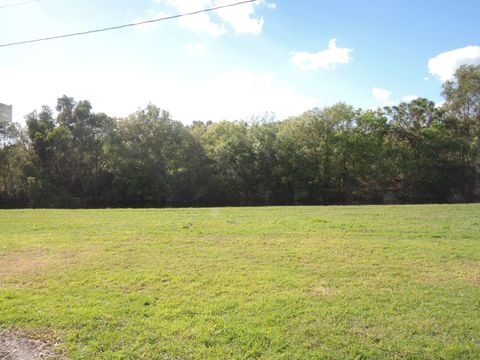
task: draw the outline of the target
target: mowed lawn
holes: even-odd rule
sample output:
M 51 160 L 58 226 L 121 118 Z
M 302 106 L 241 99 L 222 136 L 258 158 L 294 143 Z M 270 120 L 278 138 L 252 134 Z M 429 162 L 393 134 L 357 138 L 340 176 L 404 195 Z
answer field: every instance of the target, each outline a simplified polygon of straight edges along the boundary
M 22 210 L 0 211 L 0 328 L 59 343 L 58 352 L 71 359 L 256 359 L 339 359 L 343 358 L 480 359 L 480 205 L 442 205 L 437 206 L 299 207 L 132 210 Z

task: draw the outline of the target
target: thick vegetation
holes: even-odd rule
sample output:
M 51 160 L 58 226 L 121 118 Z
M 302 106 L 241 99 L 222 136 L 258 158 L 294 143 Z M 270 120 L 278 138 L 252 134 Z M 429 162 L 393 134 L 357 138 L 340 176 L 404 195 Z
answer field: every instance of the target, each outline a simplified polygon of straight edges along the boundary
M 47 107 L 27 115 L 25 129 L 13 124 L 0 124 L 0 207 L 147 207 L 225 205 L 380 203 L 463 202 L 479 200 L 480 194 L 480 66 L 463 66 L 457 71 L 455 80 L 444 84 L 445 103 L 441 108 L 425 98 L 374 111 L 357 110 L 343 103 L 322 109 L 315 109 L 281 122 L 265 118 L 247 122 L 195 122 L 187 127 L 172 119 L 168 113 L 150 105 L 125 119 L 113 119 L 104 114 L 93 113 L 89 101 L 76 102 L 67 96 L 59 98 L 55 113 Z
M 213 208 L 200 209 L 0 210 L 0 328 L 60 344 L 58 349 L 71 359 L 450 359 L 480 359 L 480 204 L 464 205 L 422 205 L 388 206 Z

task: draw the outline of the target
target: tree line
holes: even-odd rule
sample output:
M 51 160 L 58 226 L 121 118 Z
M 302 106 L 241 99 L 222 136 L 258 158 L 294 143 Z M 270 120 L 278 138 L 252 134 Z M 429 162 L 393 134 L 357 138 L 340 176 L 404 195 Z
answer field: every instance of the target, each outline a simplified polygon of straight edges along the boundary
M 112 118 L 105 114 L 93 112 L 89 101 L 77 101 L 67 96 L 59 97 L 55 112 L 45 106 L 40 111 L 27 114 L 25 126 L 9 122 L 0 123 L 0 207 L 148 207 L 311 204 L 351 204 L 471 202 L 480 198 L 480 66 L 462 66 L 457 71 L 454 79 L 443 84 L 444 105 L 438 107 L 433 102 L 423 98 L 376 110 L 360 110 L 343 103 L 320 109 L 312 109 L 300 115 L 280 121 L 269 115 L 248 121 L 196 122 L 186 125 L 172 119 L 169 113 L 151 104 L 125 118 Z

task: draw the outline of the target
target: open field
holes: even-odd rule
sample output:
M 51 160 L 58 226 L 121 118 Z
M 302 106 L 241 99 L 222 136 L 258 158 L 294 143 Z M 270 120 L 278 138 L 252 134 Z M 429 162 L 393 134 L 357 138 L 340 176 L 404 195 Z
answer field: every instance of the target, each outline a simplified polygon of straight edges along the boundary
M 256 358 L 268 359 L 369 358 L 480 359 L 480 205 L 446 205 L 441 206 L 298 207 L 152 210 L 25 210 L 0 211 L 0 329 L 60 343 L 57 350 L 72 359 L 104 358 L 187 359 L 233 359 Z

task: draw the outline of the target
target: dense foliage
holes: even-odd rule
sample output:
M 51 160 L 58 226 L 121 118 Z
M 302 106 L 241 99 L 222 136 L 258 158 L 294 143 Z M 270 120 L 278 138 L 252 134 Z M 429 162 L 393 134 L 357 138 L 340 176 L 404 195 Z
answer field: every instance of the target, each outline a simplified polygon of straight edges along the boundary
M 461 202 L 479 200 L 480 193 L 480 66 L 464 66 L 458 69 L 454 80 L 444 83 L 445 104 L 440 108 L 426 98 L 376 110 L 359 110 L 342 103 L 322 109 L 313 109 L 299 116 L 280 121 L 266 117 L 249 121 L 211 123 L 195 122 L 188 126 L 172 119 L 168 113 L 151 104 L 125 119 L 114 119 L 102 113 L 94 113 L 88 100 L 77 102 L 66 96 L 59 98 L 55 113 L 47 107 L 26 116 L 26 127 L 8 123 L 0 123 L 0 207 L 131 207 L 236 205 Z

